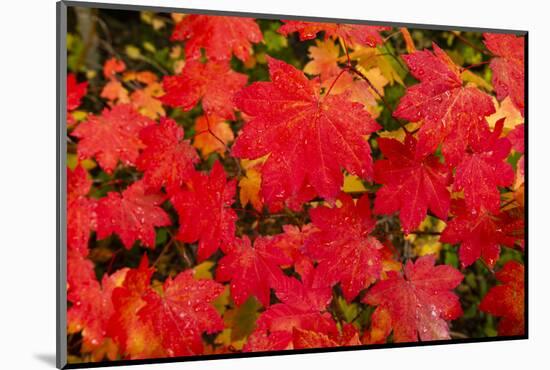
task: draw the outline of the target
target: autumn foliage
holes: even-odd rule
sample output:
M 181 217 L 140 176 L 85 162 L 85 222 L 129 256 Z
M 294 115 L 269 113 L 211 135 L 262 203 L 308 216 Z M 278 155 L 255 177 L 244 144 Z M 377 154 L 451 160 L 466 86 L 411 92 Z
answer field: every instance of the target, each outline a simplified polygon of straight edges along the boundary
M 69 72 L 67 80 L 67 279 L 69 360 L 79 362 L 328 347 L 524 335 L 524 160 L 524 37 L 514 35 L 411 30 L 377 26 L 296 21 L 271 21 L 222 16 L 117 12 L 99 13 L 110 33 L 98 26 L 99 51 L 89 50 L 74 30 L 69 48 Z M 139 32 L 129 35 L 116 25 L 121 19 L 137 25 Z M 102 68 L 84 63 L 87 53 L 95 53 Z

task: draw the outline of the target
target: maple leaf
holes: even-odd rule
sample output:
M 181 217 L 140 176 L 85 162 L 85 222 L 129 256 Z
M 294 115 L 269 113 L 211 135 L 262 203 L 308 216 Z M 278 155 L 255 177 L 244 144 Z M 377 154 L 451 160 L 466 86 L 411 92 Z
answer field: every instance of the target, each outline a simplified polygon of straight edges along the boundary
M 525 332 L 525 309 L 524 305 L 525 299 L 524 291 L 525 283 L 524 278 L 525 274 L 523 265 L 515 261 L 510 261 L 505 264 L 501 270 L 496 273 L 496 278 L 503 284 L 491 288 L 480 304 L 479 309 L 494 316 L 501 317 L 498 327 L 498 334 L 502 336 L 508 336 L 523 335 Z
M 105 172 L 111 174 L 120 160 L 125 165 L 134 165 L 139 153 L 144 146 L 138 136 L 141 129 L 154 124 L 154 121 L 137 113 L 130 105 L 117 105 L 110 110 L 105 108 L 100 116 L 93 115 L 89 115 L 87 121 L 81 123 L 71 134 L 71 135 L 80 139 L 77 148 L 79 158 L 84 159 L 94 157 Z
M 307 259 L 301 259 L 296 263 L 295 268 L 296 272 L 300 274 L 300 280 L 293 277 L 285 277 L 276 281 L 275 288 L 275 293 L 278 299 L 283 303 L 303 311 L 311 310 L 321 312 L 325 311 L 332 298 L 332 294 L 331 283 L 325 279 L 324 271 L 319 268 L 315 268 L 313 262 Z
M 447 321 L 455 319 L 462 314 L 458 296 L 451 291 L 463 280 L 463 275 L 453 267 L 446 265 L 435 266 L 435 258 L 432 254 L 418 258 L 415 262 L 408 261 L 405 266 L 403 275 L 392 272 L 388 274 L 388 279 L 380 281 L 369 290 L 363 299 L 364 303 L 377 306 L 377 310 L 382 309 L 387 310 L 391 319 L 391 326 L 393 330 L 393 338 L 395 342 L 407 342 L 443 339 L 450 339 Z
M 492 82 L 499 100 L 503 100 L 506 96 L 510 96 L 516 107 L 524 114 L 524 91 L 525 75 L 524 62 L 525 40 L 523 36 L 517 36 L 509 34 L 501 34 L 483 33 L 485 46 L 496 56 L 491 60 L 490 67 L 493 72 Z
M 253 18 L 220 16 L 204 15 L 185 15 L 176 25 L 171 36 L 171 41 L 186 41 L 185 46 L 185 54 L 188 59 L 193 58 L 199 58 L 201 55 L 201 49 L 205 49 L 206 55 L 209 59 L 224 60 L 230 59 L 232 54 L 242 61 L 248 60 L 252 52 L 252 44 L 261 42 L 263 38 L 260 28 Z
M 119 80 L 115 79 L 110 79 L 104 86 L 101 92 L 100 97 L 109 100 L 109 104 L 112 105 L 121 104 L 125 104 L 130 103 L 130 98 L 128 94 L 128 91 Z
M 319 230 L 314 225 L 310 224 L 304 225 L 300 228 L 296 226 L 287 224 L 288 225 L 283 225 L 283 233 L 274 235 L 272 238 L 272 245 L 277 248 L 282 250 L 285 255 L 289 257 L 297 270 L 301 275 L 300 267 L 303 263 L 309 261 L 309 259 L 304 252 L 303 247 L 308 237 Z
M 96 215 L 95 211 L 97 202 L 86 197 L 91 187 L 92 182 L 84 168 L 79 163 L 74 170 L 67 169 L 67 239 L 68 247 L 77 251 L 85 256 L 88 254 L 88 244 L 91 231 L 96 229 Z
M 343 182 L 341 167 L 364 178 L 369 178 L 372 173 L 372 162 L 369 143 L 364 138 L 380 127 L 363 108 L 362 104 L 350 102 L 346 94 L 319 96 L 319 82 L 315 80 L 308 80 L 303 73 L 287 63 L 269 57 L 268 62 L 271 82 L 256 82 L 237 93 L 235 100 L 239 109 L 253 118 L 244 126 L 233 147 L 233 155 L 239 158 L 255 159 L 270 154 L 262 169 L 262 192 L 266 203 L 270 206 L 299 195 L 306 186 L 312 186 L 319 195 L 332 199 L 338 194 Z
M 313 225 L 320 230 L 312 233 L 307 239 L 304 247 L 307 255 L 319 262 L 318 271 L 329 284 L 341 283 L 344 296 L 348 302 L 355 298 L 361 290 L 365 289 L 380 276 L 381 268 L 381 256 L 379 251 L 383 246 L 377 239 L 368 235 L 374 228 L 375 222 L 371 217 L 369 200 L 367 195 L 361 197 L 356 205 L 350 195 L 343 194 L 337 199 L 342 203 L 341 207 L 330 208 L 322 206 L 310 210 L 310 215 Z
M 341 70 L 338 66 L 338 60 L 340 49 L 338 45 L 333 40 L 316 40 L 316 46 L 311 46 L 308 50 L 308 56 L 312 60 L 305 65 L 304 72 L 310 75 L 319 75 L 323 81 L 339 74 Z
M 512 166 L 506 160 L 511 148 L 511 144 L 507 138 L 500 138 L 503 126 L 503 118 L 497 124 L 493 133 L 487 132 L 477 144 L 472 147 L 473 153 L 465 153 L 461 162 L 457 165 L 453 187 L 457 191 L 464 190 L 464 193 L 467 206 L 472 209 L 486 209 L 497 213 L 500 206 L 500 192 L 497 186 L 507 186 L 512 184 L 514 179 L 514 174 Z
M 500 254 L 500 244 L 512 247 L 518 238 L 516 231 L 523 228 L 523 222 L 519 220 L 515 220 L 504 213 L 497 212 L 493 213 L 485 209 L 478 210 L 467 207 L 463 201 L 457 201 L 453 207 L 454 218 L 448 222 L 447 226 L 441 235 L 440 241 L 445 243 L 458 244 L 460 243 L 459 258 L 463 267 L 467 267 L 481 257 L 491 268 L 496 262 Z
M 135 109 L 141 114 L 152 119 L 156 119 L 165 116 L 165 111 L 160 100 L 158 98 L 164 94 L 161 83 L 154 82 L 141 89 L 135 90 L 130 96 L 130 100 Z
M 310 348 L 317 348 L 334 347 L 349 346 L 362 345 L 358 333 L 354 326 L 350 324 L 345 324 L 342 333 L 329 335 L 315 331 L 309 330 L 303 330 L 299 328 L 293 328 L 293 349 Z
M 92 351 L 100 348 L 108 338 L 107 335 L 107 328 L 109 320 L 114 311 L 113 305 L 111 299 L 112 292 L 117 286 L 121 286 L 128 270 L 126 267 L 110 275 L 105 274 L 102 279 L 101 284 L 94 278 L 78 285 L 72 288 L 68 297 L 70 301 L 73 305 L 68 309 L 67 314 L 68 332 L 72 333 L 81 332 L 83 339 L 83 349 L 86 348 L 86 351 Z
M 504 133 L 514 129 L 515 127 L 524 122 L 524 118 L 518 108 L 515 106 L 510 97 L 506 97 L 500 103 L 495 97 L 493 100 L 495 106 L 496 112 L 486 118 L 491 128 L 494 128 L 499 120 L 503 118 L 505 119 L 504 124 Z
M 159 337 L 168 357 L 203 354 L 202 333 L 210 334 L 222 330 L 224 326 L 222 319 L 211 303 L 223 292 L 223 286 L 214 281 L 205 279 L 197 280 L 193 277 L 193 270 L 188 270 L 179 274 L 173 279 L 169 278 L 164 282 L 162 296 L 150 288 L 142 297 L 146 304 L 137 313 L 140 319 L 151 323 L 155 334 Z
M 439 162 L 437 157 L 430 155 L 420 158 L 415 156 L 417 141 L 408 134 L 404 143 L 390 139 L 378 138 L 378 144 L 382 152 L 388 159 L 376 161 L 374 167 L 374 177 L 376 182 L 383 184 L 382 188 L 376 193 L 374 212 L 381 214 L 391 214 L 399 209 L 399 216 L 403 229 L 406 234 L 418 227 L 426 217 L 428 209 L 441 219 L 446 220 L 450 205 L 450 195 L 447 187 L 450 183 L 450 173 L 446 166 Z
M 244 74 L 238 73 L 232 70 L 227 62 L 217 62 L 211 61 L 204 63 L 195 60 L 187 61 L 187 62 L 180 75 L 172 76 L 165 76 L 163 80 L 163 88 L 166 94 L 159 98 L 165 104 L 172 107 L 180 107 L 186 111 L 191 110 L 201 99 L 204 112 L 209 115 L 216 115 L 226 119 L 235 119 L 234 110 L 233 95 L 246 85 L 248 77 Z
M 442 150 L 446 160 L 451 165 L 455 165 L 461 158 L 469 143 L 478 142 L 480 138 L 489 128 L 485 117 L 495 112 L 494 106 L 490 97 L 475 87 L 462 85 L 460 74 L 461 70 L 437 45 L 433 43 L 433 52 L 426 50 L 402 56 L 409 68 L 411 73 L 420 83 L 408 88 L 406 94 L 401 99 L 393 114 L 397 118 L 405 119 L 414 122 L 422 121 L 422 125 L 418 133 L 417 156 L 421 157 L 434 152 L 439 144 L 443 143 Z
M 253 351 L 278 350 L 293 349 L 293 333 L 295 329 L 307 330 L 326 335 L 338 335 L 338 330 L 334 321 L 328 312 L 321 313 L 317 311 L 309 310 L 302 310 L 286 304 L 275 304 L 262 313 L 258 319 L 256 329 L 249 337 L 247 342 L 243 349 L 244 352 Z
M 192 175 L 187 184 L 188 189 L 183 188 L 174 193 L 171 200 L 179 216 L 179 230 L 177 238 L 188 243 L 199 241 L 197 256 L 199 261 L 203 261 L 212 255 L 222 243 L 227 243 L 233 240 L 235 232 L 235 223 L 237 216 L 231 207 L 236 191 L 236 180 L 227 181 L 223 167 L 219 162 L 215 162 L 210 175 L 197 172 Z
M 296 267 L 296 271 L 300 274 L 301 280 L 291 277 L 284 276 L 276 280 L 274 285 L 276 297 L 282 302 L 269 307 L 258 319 L 255 331 L 251 334 L 244 348 L 245 351 L 274 350 L 301 348 L 306 345 L 307 338 L 315 338 L 322 342 L 328 339 L 335 341 L 351 341 L 353 336 L 346 335 L 341 336 L 331 316 L 326 310 L 332 299 L 332 292 L 330 283 L 324 279 L 319 270 L 315 269 L 311 261 L 302 258 Z M 295 335 L 296 330 L 304 330 L 303 335 Z M 319 343 L 312 343 L 310 345 L 318 345 Z
M 109 59 L 104 63 L 103 70 L 104 77 L 107 79 L 112 79 L 116 77 L 116 74 L 125 71 L 126 67 L 125 62 L 114 57 Z
M 72 171 L 68 166 L 67 171 L 67 199 L 69 203 L 74 200 L 87 196 L 90 190 L 92 185 L 92 181 L 88 173 L 84 167 L 79 162 Z
M 222 247 L 226 255 L 219 261 L 216 273 L 216 280 L 222 282 L 230 281 L 231 295 L 235 304 L 240 305 L 245 302 L 248 297 L 255 296 L 263 306 L 267 307 L 270 303 L 270 289 L 284 279 L 284 274 L 278 266 L 291 263 L 290 259 L 283 254 L 281 250 L 274 248 L 268 239 L 261 237 L 256 239 L 253 247 L 247 235 L 240 239 L 236 239 L 231 243 Z
M 96 211 L 97 215 L 97 235 L 98 239 L 103 239 L 115 232 L 118 235 L 126 249 L 131 249 L 136 240 L 140 240 L 143 245 L 152 249 L 155 247 L 155 227 L 167 226 L 172 223 L 167 213 L 159 206 L 166 199 L 163 195 L 152 193 L 146 193 L 143 181 L 137 181 L 124 190 L 121 194 L 117 192 L 109 192 L 106 197 L 99 199 Z
M 156 74 L 150 71 L 145 70 L 147 71 L 128 71 L 124 73 L 123 78 L 124 81 L 135 81 L 139 82 L 148 86 L 153 85 L 157 82 L 158 82 L 158 78 Z
M 372 47 L 381 44 L 384 42 L 379 32 L 392 29 L 390 27 L 332 23 L 326 23 L 302 21 L 297 21 L 283 20 L 283 24 L 277 31 L 286 36 L 291 33 L 298 32 L 300 36 L 301 41 L 314 39 L 318 32 L 325 31 L 325 38 L 330 37 L 334 38 L 341 37 L 349 46 L 358 45 L 368 46 Z
M 357 61 L 356 69 L 360 70 L 363 69 L 367 71 L 377 68 L 383 77 L 392 85 L 397 82 L 399 84 L 404 85 L 402 78 L 402 73 L 404 73 L 404 67 L 399 68 L 400 64 L 394 64 L 392 61 L 391 56 L 386 53 L 383 49 L 375 47 L 356 47 L 349 55 L 350 59 Z
M 383 94 L 383 88 L 387 81 L 379 72 L 377 69 L 371 69 L 363 73 L 369 80 L 370 84 L 363 79 L 359 79 L 349 72 L 345 71 L 340 75 L 334 76 L 323 81 L 321 85 L 326 89 L 331 89 L 332 94 L 336 94 L 347 93 L 351 102 L 361 103 L 373 118 L 377 117 L 380 112 L 377 101 Z M 372 85 L 375 89 L 371 88 Z
M 151 322 L 142 320 L 136 313 L 147 304 L 143 298 L 150 286 L 150 282 L 154 269 L 149 267 L 148 257 L 145 254 L 142 258 L 138 268 L 128 270 L 124 281 L 121 286 L 115 288 L 112 293 L 113 312 L 109 319 L 107 326 L 107 333 L 115 342 L 119 346 L 121 354 L 126 358 L 134 359 L 160 357 L 166 357 L 166 353 L 159 338 L 155 334 L 155 332 Z
M 207 158 L 209 154 L 216 152 L 223 156 L 227 148 L 228 143 L 234 140 L 234 134 L 226 120 L 217 116 L 206 116 L 204 115 L 197 118 L 195 122 L 195 135 L 193 139 L 193 146 L 201 151 L 202 157 Z
M 86 95 L 87 92 L 88 82 L 86 81 L 78 84 L 76 76 L 73 73 L 69 73 L 67 77 L 66 86 L 67 102 L 67 115 L 68 125 L 74 124 L 74 119 L 70 113 L 72 111 L 76 109 L 81 105 L 82 97 Z
M 184 140 L 184 130 L 174 120 L 162 117 L 159 124 L 149 126 L 140 131 L 139 137 L 145 147 L 137 159 L 136 163 L 138 169 L 144 172 L 143 181 L 147 188 L 157 191 L 164 185 L 169 195 L 172 194 L 183 185 L 185 181 L 189 180 L 195 172 L 194 164 L 199 161 L 198 155 L 190 144 L 188 140 Z

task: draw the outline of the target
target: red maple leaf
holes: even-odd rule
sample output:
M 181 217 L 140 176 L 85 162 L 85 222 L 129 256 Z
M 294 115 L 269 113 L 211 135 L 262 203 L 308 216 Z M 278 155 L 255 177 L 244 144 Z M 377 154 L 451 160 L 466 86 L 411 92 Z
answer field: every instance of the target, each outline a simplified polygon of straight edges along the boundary
M 74 303 L 78 300 L 72 298 L 72 292 L 76 292 L 84 286 L 90 285 L 90 282 L 97 281 L 93 262 L 84 255 L 75 250 L 69 249 L 67 252 L 67 292 L 68 300 Z
M 512 147 L 518 152 L 520 153 L 524 153 L 525 147 L 524 123 L 518 125 L 509 133 L 507 137 L 510 141 L 512 143 Z
M 503 284 L 491 288 L 480 304 L 479 309 L 494 316 L 501 317 L 498 327 L 498 334 L 503 336 L 510 335 L 508 336 L 523 335 L 525 332 L 525 310 L 524 306 L 525 298 L 524 291 L 525 283 L 524 278 L 525 274 L 523 265 L 515 261 L 510 261 L 505 264 L 501 270 L 496 273 L 496 278 Z
M 490 267 L 494 266 L 500 255 L 500 245 L 510 246 L 514 246 L 515 241 L 521 237 L 517 232 L 523 228 L 523 221 L 511 217 L 508 214 L 499 212 L 493 213 L 484 209 L 479 210 L 467 207 L 463 201 L 458 201 L 453 207 L 454 218 L 447 225 L 440 238 L 441 242 L 456 244 L 460 243 L 459 258 L 463 267 L 467 267 L 481 257 Z
M 252 44 L 262 42 L 263 36 L 259 27 L 253 18 L 236 17 L 203 15 L 186 15 L 182 20 L 177 23 L 171 36 L 171 40 L 176 41 L 185 41 L 185 53 L 187 58 L 199 58 L 201 55 L 201 48 L 205 50 L 206 55 L 209 59 L 226 60 L 230 59 L 232 54 L 242 61 L 248 60 L 252 52 Z
M 114 311 L 113 305 L 111 299 L 113 290 L 123 282 L 128 269 L 124 268 L 110 275 L 105 274 L 102 279 L 101 285 L 95 278 L 89 281 L 85 284 L 78 285 L 70 291 L 68 298 L 72 305 L 67 312 L 67 320 L 69 332 L 81 332 L 83 339 L 83 346 L 87 351 L 91 351 L 101 346 L 108 337 L 107 332 L 109 320 Z
M 285 277 L 279 266 L 292 263 L 290 259 L 284 255 L 282 251 L 272 245 L 269 239 L 261 237 L 256 239 L 253 247 L 247 235 L 240 239 L 236 239 L 232 242 L 224 246 L 223 250 L 226 255 L 219 261 L 216 273 L 216 280 L 223 282 L 230 281 L 231 295 L 235 303 L 239 305 L 245 302 L 248 297 L 255 296 L 266 308 L 270 303 L 270 289 L 277 285 Z
M 244 127 L 233 147 L 233 153 L 236 157 L 254 159 L 270 154 L 262 169 L 262 180 L 269 179 L 274 184 L 278 178 L 278 192 L 271 188 L 268 194 L 262 182 L 262 191 L 267 205 L 299 195 L 304 186 L 311 185 L 319 195 L 329 198 L 336 198 L 343 182 L 342 167 L 354 174 L 368 179 L 372 174 L 372 162 L 369 143 L 364 138 L 380 127 L 364 109 L 363 105 L 349 101 L 347 94 L 321 96 L 318 79 L 308 80 L 303 73 L 287 63 L 268 57 L 271 82 L 256 82 L 240 91 L 235 98 L 238 108 L 252 118 Z
M 293 225 L 288 224 L 283 226 L 283 233 L 274 235 L 271 242 L 274 247 L 282 250 L 285 255 L 289 258 L 296 267 L 303 263 L 304 260 L 309 261 L 309 257 L 306 256 L 303 251 L 303 247 L 308 237 L 313 233 L 317 231 L 316 227 L 310 224 L 305 225 L 300 228 Z
M 107 333 L 117 344 L 123 357 L 132 359 L 162 357 L 166 357 L 167 355 L 159 339 L 156 335 L 151 322 L 142 320 L 138 314 L 140 309 L 144 307 L 146 303 L 143 297 L 150 288 L 150 282 L 154 269 L 149 267 L 148 257 L 145 254 L 142 258 L 138 268 L 128 270 L 124 282 L 113 290 L 112 294 L 113 312 L 107 324 Z
M 231 209 L 236 191 L 236 180 L 227 181 L 225 171 L 220 163 L 216 161 L 209 175 L 198 172 L 193 174 L 187 184 L 188 188 L 183 188 L 175 192 L 171 199 L 179 217 L 179 230 L 177 238 L 188 243 L 199 241 L 197 254 L 199 262 L 209 258 L 219 247 L 223 243 L 228 243 L 233 240 L 235 232 L 235 222 L 237 218 L 235 211 Z
M 351 196 L 343 194 L 337 199 L 342 203 L 341 207 L 330 208 L 323 206 L 311 209 L 310 214 L 313 225 L 317 227 L 319 231 L 312 233 L 305 243 L 306 254 L 319 262 L 318 273 L 331 285 L 340 282 L 345 297 L 349 302 L 356 297 L 360 291 L 366 288 L 378 278 L 382 268 L 380 250 L 384 246 L 376 239 L 368 234 L 374 229 L 375 222 L 371 217 L 370 206 L 368 196 L 362 196 L 355 204 Z
M 338 329 L 330 313 L 326 312 L 326 308 L 332 299 L 332 292 L 330 282 L 326 280 L 319 270 L 313 268 L 313 263 L 304 263 L 297 269 L 300 274 L 301 281 L 293 277 L 282 276 L 275 283 L 275 293 L 281 302 L 271 306 L 259 316 L 256 327 L 249 339 L 243 351 L 264 351 L 269 349 L 276 350 L 299 348 L 303 347 L 294 347 L 293 341 L 295 329 L 306 330 L 308 335 L 332 338 L 338 338 L 339 334 Z M 298 346 L 303 344 L 298 337 Z
M 418 135 L 417 156 L 421 157 L 434 152 L 439 144 L 443 143 L 442 151 L 448 163 L 454 165 L 460 160 L 469 143 L 478 142 L 480 137 L 488 130 L 488 124 L 485 117 L 495 112 L 495 108 L 490 96 L 473 87 L 468 86 L 464 87 L 460 76 L 461 70 L 437 45 L 433 44 L 433 52 L 426 50 L 403 56 L 413 76 L 421 82 L 409 88 L 394 112 L 394 117 L 408 120 L 412 122 L 423 122 Z
M 461 162 L 457 165 L 453 187 L 457 191 L 464 190 L 464 194 L 467 206 L 471 209 L 486 209 L 496 213 L 500 206 L 500 192 L 498 186 L 507 186 L 512 184 L 514 179 L 514 174 L 512 166 L 506 161 L 511 148 L 511 144 L 507 138 L 500 138 L 503 126 L 504 118 L 496 124 L 494 132 L 488 132 L 481 138 L 480 142 L 472 146 L 473 153 L 465 153 Z
M 492 82 L 499 100 L 503 100 L 506 96 L 510 96 L 515 106 L 524 114 L 524 91 L 525 73 L 524 62 L 525 40 L 523 36 L 517 36 L 510 34 L 500 34 L 484 33 L 484 41 L 487 48 L 496 56 L 491 60 L 490 67 L 493 72 Z
M 77 82 L 77 78 L 74 74 L 70 73 L 67 77 L 66 93 L 67 95 L 67 115 L 68 125 L 74 124 L 74 120 L 70 112 L 76 109 L 81 105 L 82 97 L 86 95 L 87 91 L 88 83 L 87 81 L 80 83 Z
M 318 32 L 325 32 L 325 38 L 331 37 L 336 38 L 340 37 L 345 41 L 348 46 L 359 45 L 373 47 L 384 42 L 379 32 L 392 29 L 391 27 L 381 26 L 376 26 L 349 24 L 327 23 L 300 21 L 295 21 L 283 20 L 284 24 L 277 31 L 286 36 L 294 32 L 299 32 L 301 41 L 314 39 Z
M 77 251 L 85 257 L 88 253 L 88 244 L 91 231 L 96 229 L 96 215 L 95 211 L 97 202 L 87 197 L 89 191 L 91 187 L 92 182 L 87 172 L 79 163 L 74 170 L 67 169 L 67 239 L 68 247 Z
M 154 193 L 146 193 L 143 181 L 137 181 L 124 190 L 121 194 L 117 192 L 109 192 L 106 197 L 100 199 L 97 208 L 97 235 L 98 239 L 103 239 L 115 232 L 118 235 L 126 249 L 131 249 L 135 241 L 140 240 L 144 246 L 151 248 L 155 248 L 155 227 L 167 226 L 172 223 L 167 213 L 159 206 L 164 202 L 165 198 L 163 195 Z
M 224 326 L 222 318 L 211 303 L 223 292 L 223 286 L 212 280 L 196 280 L 191 269 L 178 274 L 174 279 L 169 278 L 164 282 L 162 296 L 150 288 L 143 296 L 143 300 L 147 303 L 137 312 L 140 319 L 151 323 L 154 330 L 154 334 L 159 337 L 168 357 L 203 354 L 202 333 L 210 334 L 222 330 Z
M 184 136 L 184 130 L 174 120 L 162 117 L 159 125 L 152 125 L 145 128 L 141 131 L 139 136 L 145 147 L 137 159 L 137 168 L 144 172 L 143 181 L 146 186 L 154 190 L 159 190 L 164 185 L 168 193 L 171 194 L 183 185 L 185 181 L 191 177 L 195 171 L 194 164 L 199 161 L 198 155 L 188 140 L 183 140 Z
M 267 205 L 270 212 L 278 212 L 286 207 L 293 211 L 300 211 L 303 204 L 313 199 L 317 195 L 315 190 L 309 183 L 304 183 L 297 189 L 293 189 L 293 178 L 286 175 L 293 174 L 296 169 L 292 167 L 295 161 L 291 162 L 283 159 L 279 161 L 269 161 L 268 166 L 262 165 L 259 169 L 261 172 L 261 192 L 262 198 Z
M 363 300 L 366 304 L 378 306 L 376 310 L 386 309 L 389 314 L 393 331 L 393 338 L 395 342 L 408 342 L 444 339 L 450 339 L 447 321 L 455 319 L 462 314 L 459 298 L 452 290 L 462 282 L 463 275 L 453 267 L 446 265 L 435 266 L 435 258 L 432 254 L 417 259 L 414 263 L 409 260 L 405 266 L 403 275 L 393 272 L 388 273 L 388 279 L 380 281 L 369 290 Z
M 94 157 L 105 172 L 111 174 L 120 160 L 125 165 L 134 165 L 139 154 L 139 150 L 143 148 L 143 144 L 138 136 L 141 129 L 155 123 L 153 120 L 139 114 L 129 105 L 116 105 L 111 110 L 105 109 L 100 116 L 93 115 L 89 115 L 87 121 L 80 124 L 71 134 L 79 139 L 77 150 L 80 159 L 84 159 Z
M 209 115 L 217 115 L 226 119 L 235 119 L 233 98 L 234 94 L 246 85 L 248 77 L 244 74 L 238 73 L 232 70 L 227 62 L 217 62 L 211 61 L 204 63 L 194 60 L 187 62 L 180 75 L 174 76 L 165 76 L 163 80 L 163 88 L 166 94 L 159 98 L 163 103 L 172 107 L 180 107 L 184 110 L 187 111 L 195 107 L 200 100 L 202 100 L 202 107 L 205 113 Z
M 417 141 L 413 137 L 408 135 L 404 144 L 396 140 L 378 138 L 378 144 L 382 153 L 389 159 L 376 161 L 374 167 L 374 177 L 376 182 L 384 184 L 381 189 L 376 193 L 374 212 L 381 214 L 391 214 L 398 210 L 403 230 L 407 233 L 415 229 L 425 218 L 429 209 L 438 217 L 445 220 L 449 211 L 450 201 L 450 195 L 447 187 L 450 183 L 450 174 L 448 168 L 439 161 L 437 157 L 430 155 L 419 158 L 415 156 Z
M 303 259 L 295 266 L 295 270 L 300 276 L 300 280 L 293 277 L 286 277 L 276 280 L 274 286 L 276 296 L 281 302 L 305 312 L 309 310 L 323 312 L 330 303 L 332 299 L 332 294 L 331 283 L 325 278 L 324 271 L 318 268 L 314 268 L 313 263 L 309 260 Z

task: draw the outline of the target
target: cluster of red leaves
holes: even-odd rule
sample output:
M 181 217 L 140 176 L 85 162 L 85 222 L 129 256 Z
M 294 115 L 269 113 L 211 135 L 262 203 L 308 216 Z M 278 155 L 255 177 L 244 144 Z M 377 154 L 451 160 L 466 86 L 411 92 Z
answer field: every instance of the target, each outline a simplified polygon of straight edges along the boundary
M 496 111 L 491 97 L 473 85 L 463 85 L 462 71 L 439 46 L 401 56 L 418 83 L 408 87 L 393 116 L 419 125 L 418 132 L 407 132 L 404 140 L 376 138 L 376 144 L 384 158 L 374 161 L 367 138 L 382 128 L 354 94 L 360 85 L 335 85 L 342 75 L 354 83 L 352 66 L 332 66 L 331 85 L 323 84 L 319 78 L 308 79 L 303 72 L 281 60 L 267 57 L 270 80 L 247 85 L 247 75 L 235 72 L 229 63 L 232 56 L 246 62 L 263 36 L 254 19 L 188 14 L 175 25 L 171 40 L 185 43 L 186 62 L 180 74 L 158 81 L 154 73 L 126 71 L 124 62 L 111 58 L 103 68 L 106 84 L 101 95 L 110 106 L 98 115 L 89 114 L 84 122 L 69 121 L 79 160 L 94 159 L 106 174 L 111 175 L 121 168 L 132 168 L 142 176 L 121 191 L 111 191 L 99 200 L 89 195 L 93 183 L 82 165 L 68 171 L 67 201 L 69 333 L 80 332 L 83 338 L 82 352 L 91 352 L 94 359 L 141 358 L 194 355 L 232 350 L 226 347 L 213 349 L 204 345 L 203 336 L 224 330 L 224 320 L 213 304 L 228 285 L 231 299 L 239 307 L 253 296 L 264 307 L 242 350 L 257 351 L 386 343 L 391 333 L 393 342 L 450 339 L 449 323 L 463 314 L 458 297 L 453 291 L 463 279 L 462 273 L 448 265 L 437 265 L 432 254 L 401 264 L 397 255 L 374 235 L 378 215 L 398 214 L 405 235 L 415 231 L 428 214 L 448 222 L 440 241 L 459 245 L 462 268 L 481 258 L 492 269 L 499 258 L 500 246 L 522 245 L 523 216 L 502 206 L 501 190 L 513 184 L 515 176 L 507 159 L 512 149 L 523 154 L 523 124 L 505 136 L 501 119 L 492 130 L 486 118 Z M 247 160 L 265 159 L 256 169 L 261 177 L 258 194 L 269 213 L 284 209 L 300 210 L 315 197 L 325 201 L 307 211 L 312 223 L 298 227 L 287 225 L 281 234 L 254 238 L 236 235 L 237 215 L 234 208 L 238 178 L 231 178 L 217 160 L 210 171 L 198 171 L 195 166 L 201 159 L 177 122 L 165 116 L 163 105 L 188 111 L 200 104 L 203 112 L 193 143 L 202 135 L 215 136 L 217 123 L 236 119 L 239 110 L 246 121 L 230 150 L 225 143 L 216 150 Z M 98 280 L 88 255 L 91 232 L 99 241 L 115 234 L 127 250 L 140 245 L 154 250 L 157 227 L 178 226 L 177 241 L 197 244 L 197 261 L 204 261 L 221 252 L 213 279 L 198 279 L 190 268 L 156 285 L 151 282 L 154 270 L 145 254 L 137 268 L 123 268 Z M 523 39 L 515 36 L 486 34 L 485 43 L 492 54 L 493 82 L 499 101 L 508 96 L 523 114 Z M 523 334 L 523 265 L 511 261 L 495 275 L 502 284 L 489 291 L 479 309 L 501 318 L 499 333 L 505 335 Z M 326 39 L 341 40 L 345 47 L 372 47 L 385 42 L 379 32 L 390 29 L 383 27 L 292 21 L 285 21 L 279 30 L 283 36 L 298 31 L 300 40 L 314 39 L 322 31 Z M 347 302 L 357 301 L 376 307 L 367 329 L 338 321 L 329 310 L 337 286 Z M 381 185 L 372 202 L 367 193 L 356 200 L 342 192 L 344 170 L 364 180 Z M 67 81 L 68 113 L 78 108 L 88 86 L 70 75 Z M 137 81 L 144 86 L 129 95 L 121 81 Z M 176 210 L 178 220 L 170 219 L 166 204 Z

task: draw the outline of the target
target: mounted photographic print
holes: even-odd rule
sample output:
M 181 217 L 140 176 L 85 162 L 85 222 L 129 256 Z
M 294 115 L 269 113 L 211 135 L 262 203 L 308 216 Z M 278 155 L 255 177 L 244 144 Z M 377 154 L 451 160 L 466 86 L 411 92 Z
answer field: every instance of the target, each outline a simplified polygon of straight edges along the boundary
M 527 274 L 526 209 L 527 170 L 526 117 L 527 32 L 242 13 L 68 2 L 58 3 L 59 36 L 58 199 L 58 366 L 68 368 L 395 347 L 527 338 Z

